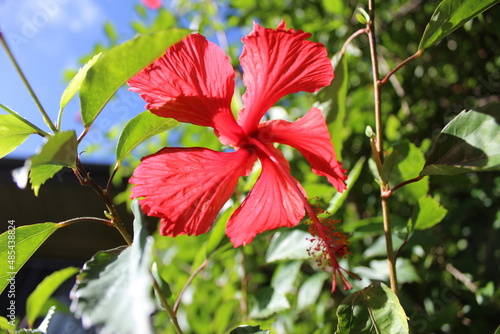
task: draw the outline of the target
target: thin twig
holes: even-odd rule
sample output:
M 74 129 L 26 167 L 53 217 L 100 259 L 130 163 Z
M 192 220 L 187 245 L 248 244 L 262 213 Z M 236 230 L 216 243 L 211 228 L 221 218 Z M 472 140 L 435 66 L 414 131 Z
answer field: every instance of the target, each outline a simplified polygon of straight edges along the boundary
M 419 181 L 423 178 L 423 176 L 419 176 L 414 178 L 403 182 L 390 189 L 387 190 L 382 193 L 382 197 L 383 197 L 387 198 L 391 196 L 394 191 L 408 184 L 410 184 Z
M 18 74 L 26 87 L 28 91 L 41 113 L 45 122 L 54 133 L 58 131 L 43 107 L 24 74 L 9 47 L 1 31 L 0 32 L 0 42 L 3 46 L 9 58 L 13 64 Z
M 75 218 L 63 221 L 59 223 L 58 224 L 59 227 L 64 227 L 70 225 L 74 223 L 86 221 L 94 221 L 102 223 L 108 226 L 113 226 L 113 224 L 111 220 L 103 219 L 104 218 L 90 217 L 77 217 L 79 218 Z
M 159 297 L 162 304 L 169 316 L 171 323 L 172 323 L 177 334 L 183 334 L 183 332 L 179 325 L 176 315 L 176 312 L 170 305 L 159 285 L 154 277 L 153 278 L 153 286 Z
M 203 263 L 194 271 L 192 272 L 181 291 L 180 292 L 174 304 L 173 310 L 175 314 L 176 313 L 180 304 L 180 302 L 184 293 L 190 284 L 197 275 L 200 272 L 209 264 L 208 259 L 205 259 Z
M 349 36 L 348 38 L 344 43 L 340 51 L 341 55 L 342 55 L 345 53 L 348 46 L 352 41 L 353 39 L 362 34 L 367 33 L 367 29 L 365 28 L 363 28 L 358 30 Z
M 379 82 L 380 85 L 384 85 L 389 79 L 393 74 L 394 74 L 401 68 L 409 62 L 417 58 L 422 54 L 424 50 L 418 50 L 416 53 L 406 59 L 398 65 L 391 71 L 381 80 Z

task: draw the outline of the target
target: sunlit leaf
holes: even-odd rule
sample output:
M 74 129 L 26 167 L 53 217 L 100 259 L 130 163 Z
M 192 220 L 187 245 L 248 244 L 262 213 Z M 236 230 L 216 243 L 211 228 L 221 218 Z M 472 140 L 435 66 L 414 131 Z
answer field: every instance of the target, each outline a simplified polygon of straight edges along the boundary
M 316 303 L 322 290 L 325 281 L 332 276 L 324 272 L 319 272 L 314 274 L 305 280 L 301 286 L 298 292 L 297 301 L 297 310 L 303 310 L 312 305 Z
M 130 152 L 140 144 L 146 140 L 157 134 L 167 130 L 179 124 L 178 122 L 173 119 L 156 116 L 149 111 L 144 111 L 129 121 L 123 129 L 119 137 L 116 152 L 116 156 L 117 164 L 120 164 Z
M 35 196 L 39 196 L 38 195 L 40 188 L 47 180 L 51 178 L 64 167 L 60 165 L 45 164 L 40 166 L 31 167 L 29 171 L 29 177 L 32 189 L 33 189 Z
M 80 93 L 82 120 L 85 126 L 89 127 L 107 103 L 118 89 L 129 79 L 141 70 L 165 53 L 168 47 L 178 42 L 183 38 L 188 35 L 189 31 L 184 29 L 158 31 L 147 35 L 139 35 L 134 38 L 103 53 L 102 55 L 88 71 L 81 86 Z
M 312 237 L 309 233 L 296 229 L 289 229 L 275 233 L 271 241 L 266 254 L 266 262 L 272 262 L 281 260 L 302 259 L 307 259 L 311 257 L 306 250 L 311 246 L 311 242 L 307 239 Z
M 344 56 L 343 58 L 339 53 L 333 57 L 332 62 L 334 69 L 335 77 L 329 86 L 322 89 L 315 94 L 315 98 L 317 101 L 314 106 L 321 110 L 326 119 L 329 131 L 331 135 L 334 148 L 337 159 L 341 161 L 341 154 L 343 146 L 344 138 L 343 132 L 346 109 L 345 105 L 347 96 L 348 80 L 347 63 Z
M 418 204 L 415 207 L 413 212 L 412 217 L 408 223 L 410 230 L 416 229 L 421 230 L 429 228 L 435 225 L 441 221 L 447 215 L 447 210 L 438 203 L 434 198 L 430 197 L 423 197 L 418 200 Z
M 57 230 L 58 226 L 56 223 L 49 223 L 36 224 L 21 226 L 14 229 L 10 229 L 0 235 L 0 245 L 7 245 L 0 250 L 0 294 L 10 282 L 10 281 L 26 262 L 45 241 L 51 235 Z
M 74 167 L 76 164 L 77 148 L 78 144 L 75 132 L 73 131 L 67 131 L 63 132 L 59 132 L 54 135 L 49 137 L 39 153 L 29 159 L 26 166 L 29 166 L 30 173 L 29 174 L 31 184 L 35 194 L 37 197 L 41 185 L 51 178 L 64 167 Z
M 22 144 L 30 135 L 36 133 L 37 131 L 20 120 L 12 115 L 0 115 L 0 158 L 1 158 L 15 150 L 18 146 Z
M 436 9 L 427 25 L 419 45 L 419 51 L 429 47 L 463 25 L 468 21 L 491 7 L 499 2 L 499 0 L 443 0 Z
M 250 317 L 253 318 L 260 319 L 267 318 L 272 315 L 278 312 L 286 310 L 290 308 L 290 304 L 288 300 L 284 294 L 278 291 L 271 287 L 266 287 L 257 291 L 252 297 L 252 307 L 250 311 Z
M 46 277 L 44 279 L 29 296 L 26 303 L 26 318 L 29 325 L 33 327 L 35 321 L 40 316 L 40 312 L 53 293 L 57 290 L 59 286 L 72 276 L 78 272 L 79 268 L 73 267 L 69 267 L 64 269 L 57 271 Z
M 16 326 L 11 326 L 8 319 L 2 316 L 0 316 L 0 330 L 4 331 L 6 333 L 4 334 L 9 334 L 14 333 L 15 327 Z
M 409 333 L 408 321 L 405 313 L 399 302 L 398 298 L 388 287 L 381 283 L 375 283 L 357 292 L 350 295 L 342 301 L 337 310 L 338 321 L 337 334 L 344 334 L 371 333 L 404 334 Z
M 47 164 L 71 167 L 76 166 L 77 146 L 78 146 L 75 131 L 67 131 L 63 132 L 59 132 L 54 135 L 49 137 L 47 141 L 43 146 L 41 152 L 30 158 L 31 163 L 31 167 Z
M 150 317 L 155 308 L 151 295 L 152 279 L 149 270 L 151 259 L 152 238 L 146 235 L 137 201 L 134 201 L 133 210 L 135 216 L 134 223 L 134 243 L 129 247 L 121 247 L 110 250 L 98 252 L 92 259 L 87 262 L 77 277 L 77 282 L 72 292 L 72 300 L 71 309 L 77 316 L 82 318 L 84 326 L 98 325 L 102 327 L 104 332 L 127 334 L 141 333 L 146 334 L 153 333 Z
M 97 62 L 102 53 L 98 53 L 87 62 L 77 73 L 72 79 L 64 91 L 61 97 L 60 102 L 60 109 L 63 109 L 73 98 L 80 89 L 89 69 Z
M 463 111 L 446 125 L 436 139 L 427 157 L 425 165 L 419 175 L 451 175 L 475 171 L 485 171 L 500 170 L 500 103 L 493 103 L 476 110 Z

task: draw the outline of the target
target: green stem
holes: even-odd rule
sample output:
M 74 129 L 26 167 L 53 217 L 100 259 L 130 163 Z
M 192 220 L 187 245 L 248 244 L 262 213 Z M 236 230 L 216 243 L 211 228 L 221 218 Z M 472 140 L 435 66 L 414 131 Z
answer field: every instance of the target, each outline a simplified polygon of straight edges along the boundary
M 43 137 L 49 136 L 49 134 L 38 127 L 24 118 L 13 110 L 6 106 L 0 103 L 0 107 L 6 111 L 10 114 L 18 119 L 27 125 L 35 130 L 37 134 Z
M 381 84 L 379 80 L 379 73 L 375 34 L 375 7 L 374 0 L 369 0 L 368 5 L 370 18 L 366 28 L 368 32 L 369 43 L 372 67 L 374 92 L 375 108 L 376 135 L 374 149 L 374 159 L 379 161 L 379 165 L 382 166 L 384 158 L 383 155 L 383 136 L 381 102 Z M 388 198 L 382 195 L 387 191 L 388 185 L 383 182 L 380 186 L 384 233 L 385 237 L 391 289 L 397 296 L 398 290 L 397 277 L 395 263 L 395 258 L 393 249 L 391 225 L 389 215 Z
M 21 69 L 19 65 L 11 51 L 1 31 L 0 32 L 0 41 L 6 51 L 9 58 L 13 64 L 17 72 L 30 94 L 41 113 L 45 122 L 54 133 L 58 131 L 43 107 L 24 74 Z
M 76 218 L 75 218 L 63 221 L 59 223 L 58 222 L 58 227 L 64 227 L 70 225 L 74 223 L 86 221 L 94 221 L 102 223 L 108 226 L 112 226 L 112 222 L 110 220 L 94 217 L 78 217 Z

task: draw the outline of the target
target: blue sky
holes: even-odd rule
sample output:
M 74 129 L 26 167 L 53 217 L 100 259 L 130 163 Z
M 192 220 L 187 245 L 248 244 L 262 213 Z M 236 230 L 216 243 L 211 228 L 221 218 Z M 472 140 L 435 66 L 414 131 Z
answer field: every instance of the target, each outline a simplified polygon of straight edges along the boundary
M 20 65 L 41 102 L 52 119 L 56 119 L 60 97 L 66 85 L 63 79 L 63 70 L 71 68 L 75 69 L 79 67 L 78 60 L 81 56 L 89 54 L 96 43 L 106 41 L 103 26 L 106 21 L 111 21 L 116 27 L 121 42 L 135 35 L 129 24 L 137 16 L 134 7 L 140 0 L 0 0 L 0 27 Z M 2 47 L 0 51 L 0 103 L 8 106 L 43 129 L 47 129 L 38 110 L 15 71 Z M 130 119 L 143 110 L 144 102 L 136 98 L 135 94 L 123 92 L 109 105 L 93 127 L 88 136 L 88 141 L 94 144 L 104 143 L 104 131 L 117 121 Z M 78 129 L 77 135 L 82 128 L 78 120 L 79 105 L 76 98 L 66 109 L 63 121 L 63 129 Z M 42 137 L 32 136 L 8 157 L 25 158 L 33 154 L 35 149 L 42 144 Z M 94 156 L 86 156 L 87 160 L 104 160 L 111 162 L 112 157 L 106 154 L 104 157 Z

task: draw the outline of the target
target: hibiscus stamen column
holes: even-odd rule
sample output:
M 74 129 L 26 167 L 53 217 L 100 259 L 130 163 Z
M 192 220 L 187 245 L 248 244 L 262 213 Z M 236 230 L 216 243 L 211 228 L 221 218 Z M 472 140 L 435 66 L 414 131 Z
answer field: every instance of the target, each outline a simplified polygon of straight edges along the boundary
M 334 225 L 337 221 L 326 219 L 324 221 L 318 217 L 318 210 L 311 205 L 297 184 L 297 182 L 269 150 L 260 141 L 250 137 L 248 141 L 268 156 L 271 161 L 281 170 L 282 174 L 295 191 L 299 196 L 310 219 L 311 228 L 309 230 L 313 237 L 312 241 L 313 245 L 309 251 L 310 255 L 319 255 L 317 258 L 317 263 L 322 266 L 331 266 L 333 270 L 333 276 L 332 293 L 335 292 L 337 275 L 339 276 L 343 284 L 344 290 L 352 289 L 352 285 L 348 281 L 341 272 L 343 271 L 359 280 L 359 277 L 339 266 L 336 256 L 345 256 L 348 252 L 347 248 L 348 242 L 344 235 L 340 232 L 336 231 Z

